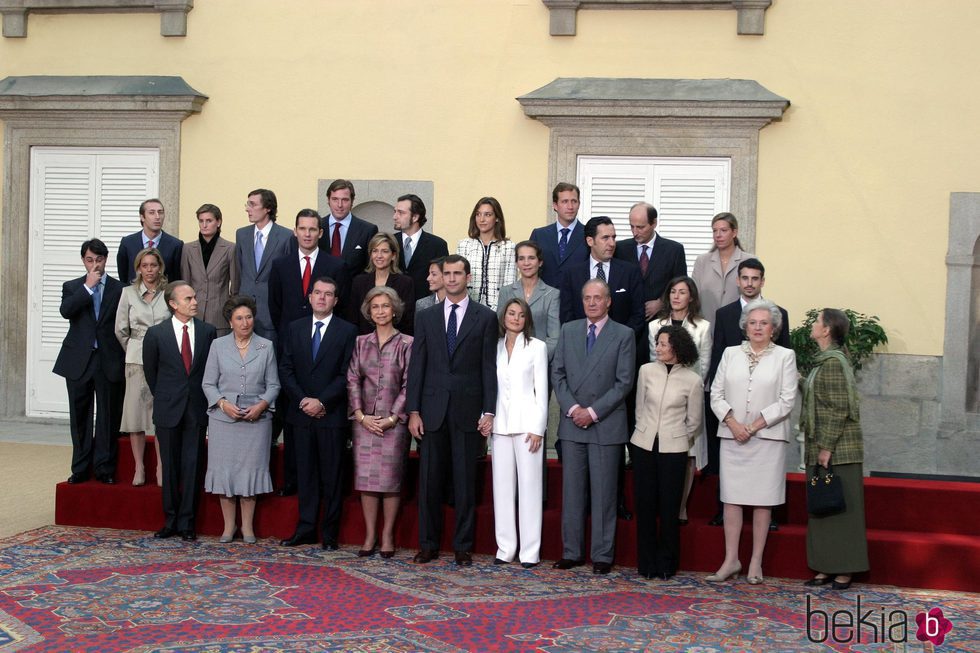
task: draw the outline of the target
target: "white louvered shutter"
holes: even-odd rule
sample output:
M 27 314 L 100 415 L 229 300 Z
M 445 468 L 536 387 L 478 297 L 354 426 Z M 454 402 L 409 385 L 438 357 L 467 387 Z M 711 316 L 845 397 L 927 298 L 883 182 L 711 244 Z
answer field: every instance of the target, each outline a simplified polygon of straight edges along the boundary
M 712 243 L 710 220 L 716 213 L 728 210 L 730 194 L 730 160 L 726 158 L 687 158 L 583 156 L 578 159 L 578 181 L 582 194 L 579 218 L 584 224 L 591 216 L 606 215 L 613 219 L 619 240 L 631 237 L 628 216 L 630 206 L 646 200 L 656 206 L 659 214 L 657 232 L 665 237 L 681 242 L 685 247 L 689 272 L 698 255 L 710 249 Z
M 115 257 L 121 237 L 139 230 L 138 207 L 141 201 L 158 193 L 158 151 L 145 149 L 98 149 L 34 147 L 31 152 L 30 231 L 28 262 L 29 308 L 28 317 L 27 412 L 29 416 L 67 416 L 68 408 L 64 380 L 51 372 L 69 324 L 59 313 L 63 282 L 84 275 L 79 248 L 85 240 L 95 237 L 102 239 L 110 250 L 106 270 L 115 277 Z

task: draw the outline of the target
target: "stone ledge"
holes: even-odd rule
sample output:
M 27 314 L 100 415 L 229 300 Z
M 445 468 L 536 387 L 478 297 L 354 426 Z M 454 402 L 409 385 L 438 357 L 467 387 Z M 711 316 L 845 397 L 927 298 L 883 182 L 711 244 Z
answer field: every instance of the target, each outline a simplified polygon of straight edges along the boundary
M 17 112 L 30 112 L 37 118 L 37 112 L 82 111 L 107 111 L 172 112 L 187 115 L 200 112 L 208 97 L 192 88 L 181 77 L 159 76 L 23 76 L 0 79 L 0 110 L 6 118 Z
M 27 19 L 29 13 L 147 13 L 156 12 L 161 14 L 161 25 L 160 32 L 162 36 L 186 36 L 187 26 L 187 14 L 193 7 L 193 0 L 0 0 L 0 12 L 3 18 L 3 36 L 9 38 L 25 38 L 27 34 Z
M 737 33 L 741 35 L 764 35 L 765 12 L 772 5 L 772 0 L 541 0 L 549 10 L 550 36 L 575 36 L 577 28 L 577 13 L 579 9 L 661 10 L 666 9 L 712 9 L 735 10 L 737 14 Z

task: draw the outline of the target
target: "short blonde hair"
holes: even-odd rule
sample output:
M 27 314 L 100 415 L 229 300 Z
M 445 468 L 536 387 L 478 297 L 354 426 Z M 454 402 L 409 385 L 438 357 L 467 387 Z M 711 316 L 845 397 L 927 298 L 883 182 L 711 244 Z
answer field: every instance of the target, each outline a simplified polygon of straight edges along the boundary
M 134 265 L 135 275 L 132 283 L 137 288 L 142 281 L 142 277 L 140 271 L 140 266 L 143 259 L 147 256 L 153 256 L 158 262 L 160 269 L 160 277 L 157 283 L 157 288 L 162 287 L 167 285 L 168 281 L 165 272 L 165 264 L 162 256 L 158 249 L 154 248 L 145 248 L 137 253 L 134 259 Z
M 373 324 L 370 313 L 370 304 L 373 299 L 381 295 L 388 297 L 391 302 L 393 310 L 393 324 L 397 324 L 401 319 L 404 313 L 405 305 L 394 289 L 386 286 L 376 286 L 367 292 L 364 300 L 361 305 L 360 310 L 362 315 L 369 323 Z
M 400 273 L 400 269 L 398 265 L 399 253 L 400 250 L 397 241 L 392 234 L 383 232 L 379 232 L 369 240 L 368 251 L 368 260 L 366 272 L 371 273 L 376 272 L 371 255 L 374 249 L 383 243 L 387 243 L 393 255 L 392 263 L 389 268 L 389 273 Z

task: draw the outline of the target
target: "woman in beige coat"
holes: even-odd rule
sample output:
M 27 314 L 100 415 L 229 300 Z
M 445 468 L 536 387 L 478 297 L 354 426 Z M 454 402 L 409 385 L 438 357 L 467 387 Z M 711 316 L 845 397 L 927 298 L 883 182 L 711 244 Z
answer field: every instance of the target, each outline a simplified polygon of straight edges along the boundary
M 148 328 L 169 318 L 170 313 L 164 300 L 164 290 L 167 284 L 163 258 L 155 248 L 147 248 L 137 253 L 134 262 L 136 275 L 131 285 L 124 288 L 118 306 L 115 323 L 116 336 L 125 351 L 126 375 L 126 384 L 120 430 L 128 433 L 135 462 L 133 485 L 140 486 L 145 484 L 144 454 L 146 433 L 155 434 L 155 429 L 152 420 L 153 398 L 146 383 L 143 370 L 142 351 L 143 338 Z M 157 465 L 156 470 L 157 485 L 162 485 L 162 470 L 159 445 L 157 441 L 156 446 Z
M 739 290 L 737 284 L 737 267 L 741 261 L 753 256 L 742 249 L 738 237 L 738 221 L 732 213 L 723 212 L 714 216 L 711 224 L 714 244 L 711 250 L 702 254 L 696 259 L 691 275 L 697 284 L 700 294 L 702 313 L 710 323 L 714 323 L 717 309 L 739 299 Z
M 680 546 L 678 507 L 683 492 L 688 453 L 697 438 L 702 435 L 703 411 L 703 382 L 700 375 L 692 369 L 698 358 L 697 349 L 689 333 L 682 326 L 669 325 L 659 328 L 655 341 L 657 361 L 642 365 L 637 381 L 636 426 L 629 444 L 634 468 L 634 487 L 636 495 L 638 573 L 643 577 L 667 580 L 677 572 Z
M 223 315 L 224 304 L 231 296 L 237 293 L 239 284 L 237 264 L 234 252 L 234 244 L 220 237 L 222 214 L 220 208 L 212 204 L 204 204 L 196 211 L 200 231 L 198 239 L 184 243 L 181 264 L 181 278 L 189 283 L 195 290 L 198 303 L 198 313 L 201 319 L 216 327 L 218 337 L 229 334 L 231 330 Z

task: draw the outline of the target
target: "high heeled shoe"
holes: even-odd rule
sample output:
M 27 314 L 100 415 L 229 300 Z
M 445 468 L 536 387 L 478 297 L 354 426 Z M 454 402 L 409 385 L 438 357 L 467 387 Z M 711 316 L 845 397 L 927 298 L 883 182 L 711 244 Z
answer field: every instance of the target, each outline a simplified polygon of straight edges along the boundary
M 738 563 L 733 571 L 723 574 L 721 568 L 716 573 L 709 575 L 704 579 L 708 582 L 725 582 L 731 579 L 736 578 L 741 571 L 742 568 L 740 563 Z
M 137 487 L 145 485 L 145 471 L 140 471 L 135 473 L 133 478 L 132 485 Z
M 849 589 L 853 581 L 852 577 L 843 582 L 836 580 L 836 577 L 832 582 L 832 590 L 843 591 Z
M 219 538 L 218 542 L 222 544 L 227 544 L 232 542 L 236 533 L 232 533 L 231 535 L 223 535 Z

